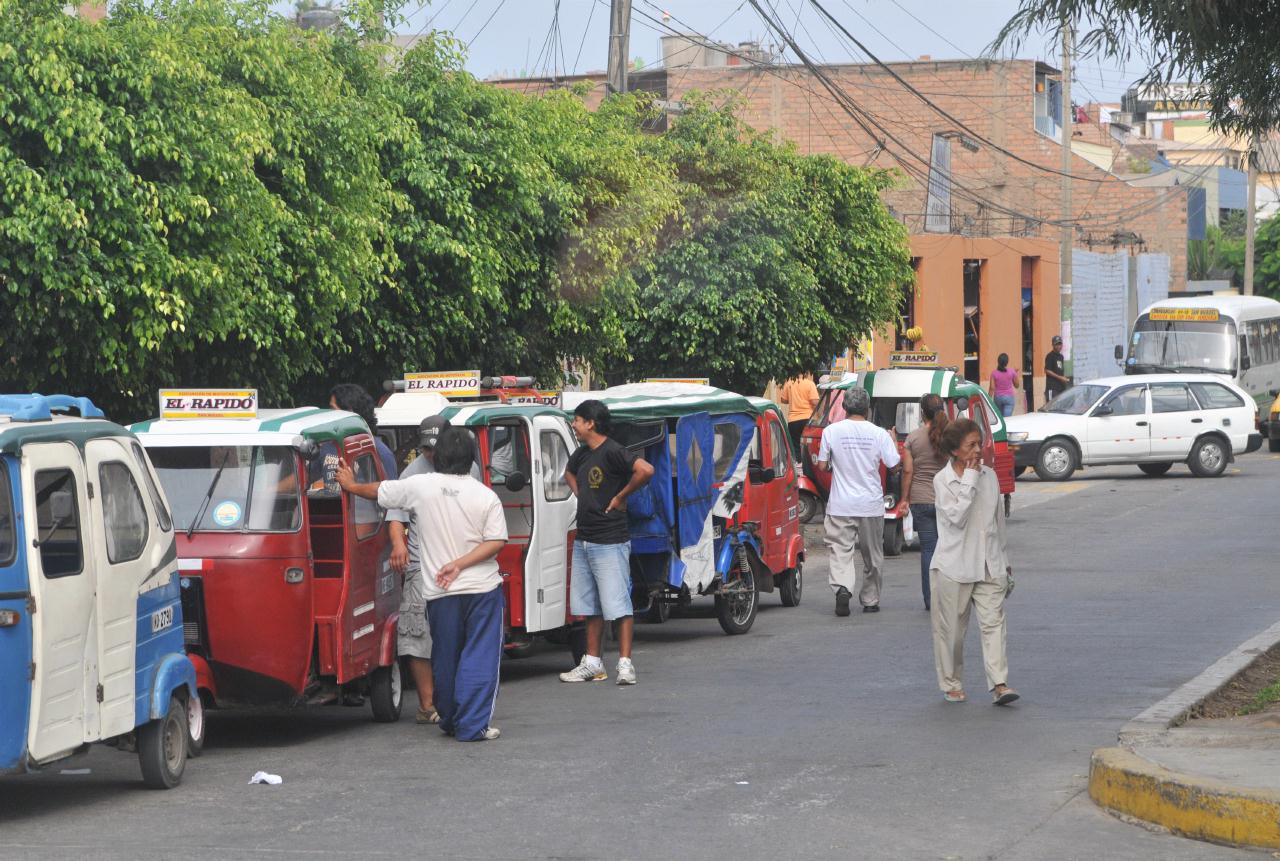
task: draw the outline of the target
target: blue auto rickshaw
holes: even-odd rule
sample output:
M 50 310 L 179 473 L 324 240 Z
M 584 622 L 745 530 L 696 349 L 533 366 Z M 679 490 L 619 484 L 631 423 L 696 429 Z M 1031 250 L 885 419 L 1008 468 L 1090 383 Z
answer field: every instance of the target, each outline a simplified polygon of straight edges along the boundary
M 145 452 L 131 433 L 110 421 L 85 397 L 0 394 L 0 774 L 33 771 L 79 752 L 95 741 L 138 753 L 144 782 L 153 788 L 171 788 L 181 781 L 189 748 L 189 718 L 202 719 L 193 666 L 184 653 L 183 626 L 172 519 Z

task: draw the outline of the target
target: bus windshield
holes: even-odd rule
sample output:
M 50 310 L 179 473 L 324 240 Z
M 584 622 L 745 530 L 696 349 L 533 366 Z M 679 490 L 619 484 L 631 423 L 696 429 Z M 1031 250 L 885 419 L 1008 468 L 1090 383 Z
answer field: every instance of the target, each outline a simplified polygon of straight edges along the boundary
M 1237 353 L 1235 325 L 1230 320 L 1204 321 L 1153 321 L 1144 313 L 1135 323 L 1128 356 L 1127 372 L 1191 371 L 1220 373 L 1234 375 L 1236 371 Z
M 187 531 L 198 516 L 195 531 L 228 531 L 243 532 L 294 531 L 300 527 L 301 505 L 294 450 L 284 446 L 194 446 L 190 447 L 150 447 L 148 452 L 172 509 L 173 521 L 178 532 Z

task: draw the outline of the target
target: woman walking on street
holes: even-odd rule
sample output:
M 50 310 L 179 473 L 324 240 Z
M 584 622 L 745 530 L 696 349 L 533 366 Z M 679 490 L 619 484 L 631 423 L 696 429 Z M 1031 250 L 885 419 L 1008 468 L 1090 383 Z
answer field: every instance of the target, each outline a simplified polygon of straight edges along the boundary
M 1013 416 L 1016 400 L 1017 381 L 1020 375 L 1018 369 L 1008 369 L 1009 359 L 1008 353 L 1000 353 L 997 360 L 998 366 L 991 374 L 989 390 L 1003 417 Z
M 922 594 L 925 610 L 931 609 L 930 566 L 938 539 L 938 530 L 935 506 L 934 477 L 947 461 L 941 450 L 942 435 L 949 421 L 943 400 L 938 394 L 926 394 L 919 399 L 924 423 L 909 434 L 904 445 L 902 483 L 913 520 L 914 529 L 920 539 L 921 583 Z
M 1007 558 L 1005 522 L 998 480 L 993 470 L 981 464 L 981 430 L 975 422 L 962 418 L 948 424 L 941 436 L 942 452 L 951 459 L 933 478 L 939 540 L 931 563 L 932 627 L 938 683 L 947 702 L 962 703 L 966 698 L 962 685 L 964 640 L 971 609 L 978 615 L 986 680 L 995 705 L 1006 705 L 1018 699 L 1018 693 L 1007 684 L 1005 599 L 1013 587 L 1012 571 Z

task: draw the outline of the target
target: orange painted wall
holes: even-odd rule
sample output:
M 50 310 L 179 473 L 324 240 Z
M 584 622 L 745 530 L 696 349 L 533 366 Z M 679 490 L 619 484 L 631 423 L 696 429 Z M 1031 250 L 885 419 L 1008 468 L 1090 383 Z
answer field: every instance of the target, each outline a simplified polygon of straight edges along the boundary
M 939 354 L 941 364 L 964 367 L 964 260 L 973 258 L 983 261 L 981 277 L 979 367 L 982 385 L 987 386 L 999 352 L 1009 353 L 1012 366 L 1022 369 L 1022 258 L 1036 258 L 1032 283 L 1032 347 L 1037 405 L 1041 402 L 1043 389 L 1043 357 L 1050 349 L 1050 338 L 1061 330 L 1060 315 L 1058 245 L 1050 240 L 1030 238 L 970 238 L 954 235 L 911 235 L 911 255 L 918 259 L 914 322 L 924 330 L 923 344 Z M 891 327 L 875 337 L 874 367 L 886 367 L 896 332 Z

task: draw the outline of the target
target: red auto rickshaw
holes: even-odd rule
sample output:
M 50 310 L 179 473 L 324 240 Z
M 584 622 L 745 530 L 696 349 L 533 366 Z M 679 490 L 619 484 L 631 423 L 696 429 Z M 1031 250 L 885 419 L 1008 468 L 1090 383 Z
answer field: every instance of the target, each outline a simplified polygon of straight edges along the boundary
M 375 721 L 390 722 L 400 718 L 401 690 L 396 644 L 401 579 L 389 566 L 389 544 L 383 515 L 376 503 L 341 493 L 332 478 L 340 456 L 352 465 L 360 482 L 386 478 L 367 425 L 353 413 L 324 409 L 256 410 L 256 392 L 227 393 L 175 391 L 162 393 L 162 417 L 131 426 L 150 456 L 169 502 L 176 528 L 186 649 L 196 667 L 199 692 L 209 706 L 330 704 L 369 697 Z

